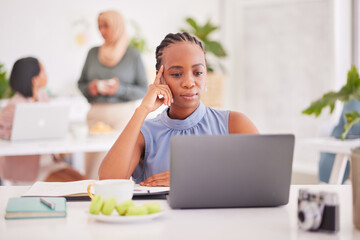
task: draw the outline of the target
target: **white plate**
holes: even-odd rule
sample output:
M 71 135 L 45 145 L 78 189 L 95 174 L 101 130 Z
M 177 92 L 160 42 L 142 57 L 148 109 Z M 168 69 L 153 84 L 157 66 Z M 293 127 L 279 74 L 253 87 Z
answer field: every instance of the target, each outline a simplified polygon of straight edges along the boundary
M 162 216 L 164 213 L 164 209 L 163 211 L 156 213 L 147 215 L 131 216 L 122 216 L 117 213 L 117 211 L 114 211 L 112 215 L 108 216 L 100 213 L 97 215 L 95 215 L 88 213 L 89 217 L 94 219 L 98 221 L 107 222 L 114 222 L 112 223 L 121 222 L 135 222 L 149 220 Z
M 114 134 L 115 131 L 110 131 L 108 132 L 89 132 L 89 136 L 98 136 L 109 135 Z
M 107 138 L 112 138 L 117 137 L 118 134 L 113 131 L 111 132 L 102 132 L 104 133 L 99 132 L 89 133 L 88 135 L 90 140 L 91 139 Z

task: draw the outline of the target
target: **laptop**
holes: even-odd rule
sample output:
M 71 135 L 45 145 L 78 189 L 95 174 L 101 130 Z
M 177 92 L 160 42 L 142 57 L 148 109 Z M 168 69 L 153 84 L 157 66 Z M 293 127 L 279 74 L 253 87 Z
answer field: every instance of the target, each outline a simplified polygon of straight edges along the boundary
M 27 140 L 54 139 L 64 138 L 68 132 L 69 114 L 69 106 L 67 105 L 56 103 L 41 103 L 37 102 L 35 103 L 25 103 L 17 104 L 15 110 L 11 139 L 12 141 Z
M 175 136 L 170 139 L 170 192 L 168 196 L 169 205 L 173 208 L 209 208 L 232 207 L 273 207 L 287 204 L 289 199 L 294 145 L 295 138 L 293 134 L 277 135 L 254 135 L 232 134 L 234 135 L 200 136 Z

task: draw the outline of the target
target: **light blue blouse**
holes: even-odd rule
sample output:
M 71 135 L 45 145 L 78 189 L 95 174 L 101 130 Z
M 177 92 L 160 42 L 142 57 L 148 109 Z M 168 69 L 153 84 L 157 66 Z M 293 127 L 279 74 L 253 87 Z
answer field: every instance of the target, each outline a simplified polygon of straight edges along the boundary
M 190 116 L 183 120 L 178 120 L 169 118 L 168 113 L 169 108 L 166 109 L 154 119 L 146 120 L 141 129 L 141 133 L 143 134 L 145 141 L 145 147 L 144 162 L 139 164 L 132 175 L 133 179 L 136 183 L 140 183 L 149 177 L 155 174 L 164 172 L 170 169 L 170 157 L 169 148 L 170 138 L 175 135 L 229 135 L 228 125 L 229 111 L 217 110 L 207 107 L 200 102 L 198 107 Z

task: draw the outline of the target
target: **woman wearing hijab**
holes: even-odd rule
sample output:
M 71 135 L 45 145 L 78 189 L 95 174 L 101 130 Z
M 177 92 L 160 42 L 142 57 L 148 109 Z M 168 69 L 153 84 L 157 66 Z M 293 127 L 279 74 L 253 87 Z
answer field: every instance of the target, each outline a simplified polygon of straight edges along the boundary
M 87 99 L 91 106 L 90 110 L 87 117 L 88 126 L 91 127 L 98 123 L 104 123 L 116 130 L 122 130 L 130 119 L 136 106 L 135 100 L 140 99 L 144 97 L 148 87 L 148 83 L 143 63 L 139 52 L 128 45 L 128 39 L 126 33 L 124 21 L 120 13 L 116 11 L 111 10 L 109 11 L 101 12 L 98 17 L 98 24 L 99 30 L 104 40 L 103 45 L 90 49 L 83 68 L 81 76 L 78 82 L 79 89 Z M 85 170 L 87 176 L 93 178 L 97 178 L 97 171 L 100 163 L 99 160 L 103 158 L 104 153 L 86 153 Z

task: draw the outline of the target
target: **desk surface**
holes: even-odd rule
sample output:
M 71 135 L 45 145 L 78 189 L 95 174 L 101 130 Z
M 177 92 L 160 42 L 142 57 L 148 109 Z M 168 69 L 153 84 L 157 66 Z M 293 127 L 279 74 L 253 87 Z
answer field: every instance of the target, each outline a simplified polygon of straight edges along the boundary
M 88 218 L 87 213 L 89 202 L 67 202 L 67 218 L 60 219 L 4 220 L 7 198 L 19 196 L 26 191 L 28 187 L 0 187 L 0 239 L 103 239 L 308 239 L 348 239 L 360 239 L 360 231 L 354 228 L 352 222 L 351 185 L 319 185 L 305 186 L 293 185 L 291 188 L 289 204 L 285 206 L 274 208 L 247 208 L 215 209 L 171 210 L 165 200 L 136 200 L 138 205 L 146 201 L 155 201 L 160 203 L 166 211 L 164 215 L 153 220 L 135 223 L 119 223 L 113 224 L 98 222 Z M 297 229 L 297 201 L 298 191 L 301 187 L 316 191 L 320 190 L 338 192 L 340 199 L 340 232 L 336 234 L 330 234 L 318 232 L 308 232 Z
M 343 140 L 327 137 L 329 138 L 310 138 L 300 139 L 296 140 L 296 144 L 298 148 L 307 148 L 316 150 L 320 152 L 338 153 L 350 155 L 351 153 L 351 149 L 358 147 L 360 147 L 360 139 L 357 139 Z
M 112 146 L 116 140 L 120 133 L 118 132 L 107 134 L 91 135 L 84 139 L 75 139 L 70 133 L 63 139 L 48 140 L 22 141 L 18 141 L 0 140 L 0 156 L 30 155 L 37 154 L 48 154 L 65 153 L 88 152 L 97 152 L 108 151 Z
M 341 184 L 345 173 L 346 167 L 347 162 L 351 154 L 351 150 L 355 148 L 360 147 L 360 138 L 354 139 L 343 140 L 327 137 L 329 138 L 318 138 L 300 139 L 296 141 L 296 146 L 297 150 L 301 149 L 305 149 L 307 150 L 311 149 L 315 150 L 319 152 L 325 152 L 332 153 L 336 154 L 330 176 L 329 183 L 332 184 Z

